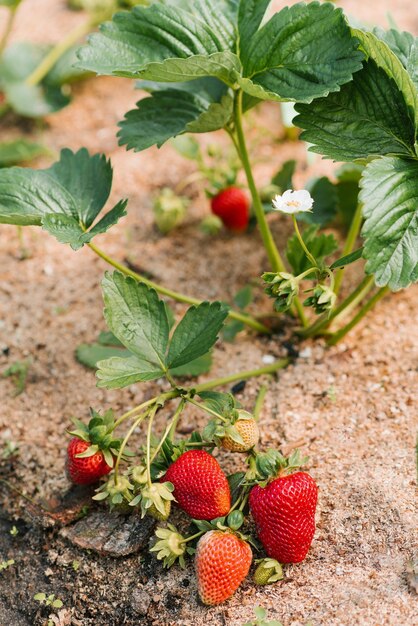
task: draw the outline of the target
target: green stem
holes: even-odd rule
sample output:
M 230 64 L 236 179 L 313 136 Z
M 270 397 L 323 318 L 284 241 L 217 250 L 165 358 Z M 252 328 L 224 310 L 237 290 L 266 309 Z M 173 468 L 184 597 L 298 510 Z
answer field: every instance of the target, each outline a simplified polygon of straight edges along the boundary
M 124 274 L 132 277 L 139 282 L 141 282 L 154 289 L 159 293 L 180 302 L 186 303 L 192 305 L 199 305 L 202 301 L 171 290 L 160 285 L 148 279 L 125 266 L 109 256 L 103 251 L 90 242 L 88 245 L 91 250 L 110 265 Z M 265 334 L 270 334 L 270 330 L 263 324 L 259 322 L 250 316 L 230 310 L 228 314 L 229 318 L 237 320 L 259 332 Z
M 361 226 L 362 222 L 362 205 L 359 203 L 357 207 L 351 223 L 347 237 L 341 256 L 343 257 L 349 254 L 353 249 L 360 231 Z M 344 274 L 345 268 L 341 268 L 336 272 L 335 283 L 335 294 L 338 295 L 342 282 Z
M 182 399 L 177 408 L 170 423 L 168 424 L 160 441 L 151 458 L 150 463 L 154 461 L 161 449 L 166 439 L 169 437 L 172 442 L 177 425 L 185 404 L 185 400 Z
M 135 414 L 150 406 L 156 402 L 158 398 L 159 397 L 155 397 L 135 407 L 124 414 L 120 417 L 118 419 L 115 423 L 114 428 L 115 429 L 124 421 Z
M 17 7 L 10 7 L 6 24 L 2 37 L 0 41 L 0 57 L 2 56 L 7 44 L 10 35 L 13 28 L 17 10 Z
M 268 386 L 267 384 L 263 384 L 260 388 L 256 401 L 253 412 L 253 414 L 255 421 L 258 421 L 260 413 L 262 409 L 265 397 L 268 390 Z
M 78 42 L 82 37 L 89 33 L 95 24 L 92 20 L 88 20 L 88 21 L 78 26 L 69 33 L 61 42 L 54 46 L 30 75 L 25 79 L 25 83 L 28 85 L 34 86 L 40 83 L 50 71 L 65 52 Z
M 181 543 L 187 543 L 199 537 L 208 531 L 199 531 L 199 532 L 195 534 L 184 539 Z
M 149 411 L 146 411 L 139 416 L 133 423 L 131 427 L 126 434 L 124 439 L 121 444 L 115 464 L 114 469 L 114 481 L 117 485 L 118 477 L 118 472 L 120 463 L 124 450 L 129 439 L 136 428 L 148 415 Z
M 198 394 L 203 391 L 207 391 L 219 386 L 221 386 L 247 379 L 260 376 L 266 374 L 272 374 L 285 367 L 290 363 L 289 359 L 282 359 L 270 365 L 257 369 L 245 371 L 203 383 L 194 387 L 195 390 Z
M 238 154 L 241 160 L 247 179 L 248 184 L 252 198 L 255 215 L 257 220 L 264 246 L 266 250 L 273 271 L 285 271 L 285 266 L 273 238 L 271 231 L 267 222 L 261 200 L 257 190 L 252 171 L 245 139 L 242 122 L 242 92 L 240 89 L 236 94 L 234 115 L 235 125 L 238 147 Z
M 215 411 L 191 398 L 187 398 L 187 401 L 197 407 L 201 410 L 214 416 L 224 422 L 227 422 L 226 418 L 225 418 L 221 415 Z
M 307 247 L 300 232 L 295 215 L 292 215 L 292 218 L 295 231 L 300 244 L 305 254 L 311 263 L 314 267 L 314 268 L 318 268 L 318 264 L 315 258 L 310 252 Z
M 357 325 L 366 314 L 375 306 L 378 301 L 386 295 L 389 291 L 388 287 L 383 287 L 376 292 L 371 299 L 367 301 L 351 321 L 338 331 L 332 335 L 327 341 L 327 344 L 331 346 L 336 345 L 353 327 Z
M 151 478 L 151 446 L 152 426 L 155 415 L 159 407 L 156 404 L 150 412 L 149 416 L 147 432 L 146 447 L 146 455 L 147 477 L 147 484 L 150 489 L 152 485 Z
M 305 338 L 320 334 L 323 329 L 327 328 L 332 321 L 338 316 L 349 306 L 362 300 L 365 295 L 366 295 L 373 285 L 374 280 L 372 276 L 366 276 L 348 297 L 337 307 L 333 310 L 329 316 L 326 314 L 322 316 L 312 325 L 305 329 L 303 329 L 298 333 Z

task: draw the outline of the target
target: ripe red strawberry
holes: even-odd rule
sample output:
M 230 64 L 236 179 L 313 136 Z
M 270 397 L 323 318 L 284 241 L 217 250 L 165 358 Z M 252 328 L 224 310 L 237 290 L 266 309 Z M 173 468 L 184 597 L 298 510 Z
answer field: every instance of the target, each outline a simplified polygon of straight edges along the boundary
M 171 482 L 174 486 L 173 494 L 179 506 L 192 518 L 200 520 L 209 520 L 226 515 L 230 509 L 231 503 L 230 488 L 226 477 L 216 459 L 205 450 L 191 450 L 182 454 L 168 469 L 164 477 L 165 482 Z
M 198 583 L 199 596 L 205 605 L 216 605 L 228 599 L 236 590 L 248 574 L 252 559 L 252 553 L 250 545 L 232 533 L 214 530 L 206 533 L 199 541 L 197 545 L 195 560 L 195 567 Z
M 70 441 L 67 449 L 66 470 L 69 477 L 74 483 L 81 485 L 93 484 L 99 480 L 102 476 L 107 475 L 113 468 L 106 463 L 103 453 L 99 450 L 90 456 L 78 459 L 76 455 L 83 453 L 91 446 L 90 442 L 87 442 L 77 437 L 73 437 Z
M 276 478 L 265 487 L 257 485 L 251 490 L 249 501 L 250 509 L 256 525 L 258 535 L 268 556 L 273 558 L 282 563 L 296 563 L 304 560 L 309 549 L 315 532 L 315 512 L 317 501 L 318 489 L 312 477 L 304 472 L 296 472 L 296 473 Z
M 242 189 L 232 186 L 224 189 L 211 199 L 211 207 L 212 213 L 218 216 L 222 221 L 226 228 L 236 232 L 242 232 L 248 227 L 249 219 L 249 211 L 250 203 L 247 195 Z

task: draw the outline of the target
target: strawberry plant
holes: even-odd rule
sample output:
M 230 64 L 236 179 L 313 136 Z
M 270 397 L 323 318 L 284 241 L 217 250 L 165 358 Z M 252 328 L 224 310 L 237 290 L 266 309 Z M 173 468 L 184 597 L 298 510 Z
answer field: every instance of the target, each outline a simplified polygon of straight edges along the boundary
M 231 141 L 246 177 L 253 210 L 269 264 L 262 276 L 276 316 L 288 313 L 299 321 L 295 332 L 304 337 L 326 334 L 330 345 L 340 341 L 387 292 L 405 288 L 417 280 L 418 118 L 417 40 L 407 33 L 359 30 L 349 26 L 341 10 L 328 3 L 298 3 L 266 18 L 269 0 L 168 0 L 114 14 L 78 53 L 78 67 L 85 71 L 140 80 L 149 93 L 120 123 L 119 142 L 135 152 L 162 145 L 178 135 L 225 130 Z M 5 168 L 0 171 L 0 223 L 39 226 L 75 251 L 86 246 L 117 271 L 105 275 L 102 285 L 108 334 L 93 347 L 78 351 L 79 359 L 97 368 L 97 386 L 112 390 L 160 379 L 162 392 L 121 415 L 92 413 L 88 426 L 77 421 L 67 453 L 68 476 L 77 483 L 92 483 L 105 478 L 93 498 L 123 512 L 135 510 L 167 522 L 176 503 L 196 526 L 190 535 L 183 535 L 170 523 L 158 529 L 152 551 L 168 567 L 194 553 L 201 600 L 209 605 L 222 602 L 234 592 L 249 572 L 253 549 L 266 552 L 256 569 L 255 580 L 264 585 L 282 579 L 281 563 L 298 563 L 305 559 L 314 536 L 317 487 L 312 477 L 299 469 L 305 462 L 296 452 L 286 459 L 276 450 L 258 451 L 260 401 L 252 412 L 239 405 L 233 395 L 215 390 L 220 386 L 277 371 L 288 364 L 286 360 L 200 384 L 185 385 L 184 377 L 208 371 L 208 359 L 227 318 L 236 324 L 233 334 L 244 325 L 266 335 L 271 331 L 260 319 L 244 312 L 247 301 L 235 311 L 222 302 L 201 302 L 157 283 L 118 262 L 96 246 L 96 239 L 126 215 L 127 200 L 122 200 L 102 215 L 112 187 L 112 166 L 104 155 L 91 155 L 82 147 L 77 153 L 63 149 L 59 160 L 47 169 Z M 253 172 L 243 120 L 245 113 L 263 101 L 296 103 L 296 123 L 313 150 L 329 158 L 345 161 L 334 182 L 324 177 L 309 183 L 306 189 L 294 190 L 291 183 L 294 165 L 288 163 L 260 196 Z M 231 184 L 211 205 L 226 226 L 241 230 L 247 226 L 249 207 L 243 200 L 245 193 Z M 209 417 L 203 429 L 186 440 L 176 440 L 176 428 L 188 404 Z M 218 448 L 246 456 L 247 470 L 227 477 L 212 453 Z M 365 276 L 342 301 L 338 300 L 346 265 L 365 259 Z M 279 213 L 287 215 L 295 230 L 284 251 L 279 251 L 270 226 Z M 191 305 L 176 326 L 161 295 Z M 319 230 L 335 220 L 347 231 L 341 250 L 336 238 Z M 134 452 L 126 448 L 134 432 L 146 424 L 145 444 Z M 4 82 L 6 96 L 34 86 L 25 73 L 17 84 Z M 170 415 L 162 435 L 154 436 L 155 417 L 161 410 Z M 34 70 L 38 87 L 50 70 L 51 56 Z M 113 433 L 129 420 L 130 426 L 121 438 Z M 257 537 L 252 537 L 248 511 L 255 522 Z M 98 20 L 114 9 L 113 3 L 106 4 Z M 358 306 L 358 311 L 345 325 L 340 322 Z

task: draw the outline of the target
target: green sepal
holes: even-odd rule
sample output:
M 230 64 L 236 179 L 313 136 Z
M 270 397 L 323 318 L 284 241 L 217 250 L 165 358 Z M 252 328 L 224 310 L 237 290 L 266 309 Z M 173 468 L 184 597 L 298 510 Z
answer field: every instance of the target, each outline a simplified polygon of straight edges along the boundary
M 99 447 L 97 445 L 93 444 L 83 452 L 75 455 L 75 458 L 87 458 L 92 456 L 98 452 L 99 451 Z

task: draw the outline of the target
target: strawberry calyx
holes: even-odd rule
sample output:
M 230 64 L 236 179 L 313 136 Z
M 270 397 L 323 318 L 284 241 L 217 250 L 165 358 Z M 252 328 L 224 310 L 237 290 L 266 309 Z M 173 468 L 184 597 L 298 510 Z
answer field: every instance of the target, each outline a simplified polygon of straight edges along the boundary
M 174 485 L 168 481 L 163 483 L 156 483 L 146 484 L 130 503 L 130 506 L 135 506 L 140 503 L 141 507 L 141 518 L 148 514 L 157 519 L 162 521 L 167 519 L 170 513 L 171 507 L 171 502 L 176 500 L 175 499 L 172 493 L 174 490 Z
M 96 495 L 92 498 L 97 501 L 109 500 L 110 508 L 120 508 L 131 503 L 133 496 L 134 486 L 130 481 L 128 477 L 119 475 L 117 479 L 113 472 L 108 479 L 96 491 Z
M 222 440 L 226 437 L 239 444 L 245 447 L 245 442 L 236 426 L 237 421 L 254 421 L 254 416 L 248 412 L 242 409 L 236 409 L 238 410 L 233 410 L 228 418 L 214 418 L 209 421 L 202 433 L 202 438 L 208 442 L 212 442 L 220 448 L 222 444 Z
M 253 478 L 254 481 L 262 486 L 279 477 L 291 474 L 299 470 L 301 466 L 305 465 L 308 461 L 308 457 L 302 457 L 300 451 L 296 450 L 288 457 L 286 457 L 278 451 L 274 449 L 270 449 L 263 453 L 253 454 L 249 459 L 249 470 L 247 473 L 247 479 Z
M 87 425 L 75 417 L 72 421 L 77 428 L 66 431 L 71 435 L 91 444 L 86 450 L 74 456 L 77 458 L 87 458 L 101 451 L 108 466 L 113 468 L 115 458 L 118 454 L 123 439 L 113 438 L 113 432 L 115 425 L 114 415 L 112 409 L 108 410 L 102 415 L 90 407 L 90 411 L 91 419 Z M 123 459 L 133 455 L 125 449 Z
M 175 526 L 171 524 L 167 524 L 167 528 L 158 527 L 154 535 L 159 539 L 150 550 L 150 552 L 156 552 L 156 559 L 163 561 L 163 567 L 170 568 L 177 560 L 183 569 L 185 566 L 185 554 L 194 554 L 194 549 L 188 546 L 187 547 L 187 542 L 193 538 L 194 536 L 186 538 L 178 532 Z
M 283 579 L 284 577 L 282 566 L 276 559 L 271 558 L 267 558 L 259 559 L 254 562 L 258 564 L 253 576 L 254 582 L 259 585 L 264 585 L 273 583 Z

